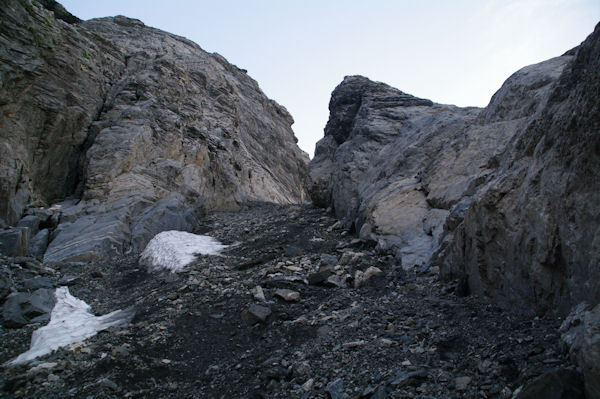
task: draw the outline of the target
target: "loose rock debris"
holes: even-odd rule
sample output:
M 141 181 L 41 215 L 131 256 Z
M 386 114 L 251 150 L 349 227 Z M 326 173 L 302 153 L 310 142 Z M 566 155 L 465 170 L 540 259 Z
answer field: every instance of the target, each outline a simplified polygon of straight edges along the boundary
M 88 303 L 96 315 L 135 304 L 136 315 L 128 327 L 110 328 L 82 342 L 58 350 L 24 365 L 0 370 L 3 397 L 46 398 L 61 397 L 142 398 L 509 398 L 522 386 L 551 370 L 572 368 L 559 346 L 558 319 L 523 317 L 502 310 L 477 297 L 455 295 L 456 282 L 441 282 L 434 271 L 403 271 L 398 260 L 336 227 L 336 220 L 325 211 L 307 206 L 282 206 L 258 204 L 237 212 L 219 213 L 206 217 L 196 233 L 209 235 L 229 246 L 218 256 L 200 256 L 177 274 L 165 271 L 148 272 L 133 255 L 102 263 L 57 265 L 55 269 L 22 266 L 10 258 L 2 258 L 3 276 L 10 275 L 11 290 L 22 291 L 26 280 L 46 276 L 54 287 L 68 280 L 72 294 Z M 0 362 L 4 363 L 28 349 L 31 332 L 44 323 L 31 323 L 19 328 L 2 327 L 0 334 Z

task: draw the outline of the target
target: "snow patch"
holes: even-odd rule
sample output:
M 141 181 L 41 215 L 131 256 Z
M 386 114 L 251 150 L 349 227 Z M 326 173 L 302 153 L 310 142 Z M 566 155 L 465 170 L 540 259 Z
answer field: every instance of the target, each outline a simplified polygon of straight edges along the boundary
M 134 316 L 133 308 L 115 311 L 105 315 L 96 317 L 90 311 L 90 306 L 83 301 L 72 296 L 67 287 L 60 287 L 55 290 L 56 303 L 51 313 L 51 318 L 49 323 L 33 332 L 31 342 L 30 349 L 16 358 L 8 362 L 8 365 L 16 365 L 26 363 L 38 357 L 49 353 L 61 347 L 84 340 L 95 335 L 100 331 L 115 326 L 122 326 L 128 324 Z
M 228 247 L 210 236 L 200 235 L 179 231 L 172 230 L 159 233 L 149 242 L 140 257 L 140 263 L 148 267 L 149 270 L 169 269 L 173 272 L 177 272 L 181 270 L 195 259 L 197 254 L 206 255 L 219 255 L 221 250 Z

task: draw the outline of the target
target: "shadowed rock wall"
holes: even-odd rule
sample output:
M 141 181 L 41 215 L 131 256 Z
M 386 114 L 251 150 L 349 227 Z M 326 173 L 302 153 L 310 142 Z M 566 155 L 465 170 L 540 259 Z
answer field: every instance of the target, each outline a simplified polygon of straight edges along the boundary
M 467 278 L 472 292 L 487 295 L 508 306 L 516 305 L 524 311 L 557 310 L 564 315 L 572 305 L 584 300 L 597 304 L 600 298 L 600 247 L 599 110 L 600 34 L 598 28 L 581 46 L 559 57 L 523 68 L 511 76 L 484 109 L 447 106 L 414 97 L 386 85 L 358 76 L 347 77 L 334 91 L 330 103 L 330 118 L 309 169 L 309 192 L 315 205 L 329 207 L 364 239 L 376 241 L 380 249 L 393 251 L 404 268 L 440 266 L 442 275 L 448 278 Z

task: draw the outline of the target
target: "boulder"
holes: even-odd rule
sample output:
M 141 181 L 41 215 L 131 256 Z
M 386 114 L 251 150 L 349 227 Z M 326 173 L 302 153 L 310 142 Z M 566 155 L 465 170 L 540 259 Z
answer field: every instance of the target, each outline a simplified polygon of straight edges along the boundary
M 130 203 L 122 202 L 105 207 L 91 208 L 95 210 L 71 223 L 61 223 L 54 233 L 54 237 L 50 243 L 44 255 L 44 263 L 52 264 L 66 262 L 87 262 L 96 261 L 110 255 L 114 256 L 125 253 L 130 236 L 129 222 L 132 210 Z
M 54 285 L 48 277 L 37 276 L 33 278 L 27 279 L 22 282 L 24 290 L 31 292 L 37 290 L 41 288 L 54 288 Z
M 6 230 L 0 231 L 0 254 L 13 257 L 16 256 L 22 256 L 26 254 L 27 249 L 28 227 L 17 227 L 15 228 L 10 228 Z
M 56 300 L 53 289 L 40 288 L 32 293 L 24 293 L 22 292 L 14 293 L 8 296 L 2 308 L 2 314 L 5 327 L 14 328 L 18 328 L 30 323 L 48 321 Z
M 536 399 L 540 398 L 551 399 L 585 399 L 583 391 L 583 386 L 580 374 L 572 370 L 564 369 L 557 369 L 545 373 L 530 382 L 520 391 L 514 397 L 514 399 Z
M 35 215 L 28 215 L 19 220 L 16 226 L 17 227 L 27 228 L 27 240 L 30 241 L 33 236 L 39 232 L 39 226 L 41 221 L 39 217 Z
M 242 312 L 241 316 L 244 322 L 251 326 L 260 323 L 264 323 L 271 314 L 272 312 L 269 307 L 255 304 L 251 304 L 247 309 Z
M 49 240 L 50 234 L 50 229 L 42 229 L 32 238 L 28 245 L 26 255 L 30 257 L 33 257 L 39 260 L 43 259 L 43 256 L 47 248 Z

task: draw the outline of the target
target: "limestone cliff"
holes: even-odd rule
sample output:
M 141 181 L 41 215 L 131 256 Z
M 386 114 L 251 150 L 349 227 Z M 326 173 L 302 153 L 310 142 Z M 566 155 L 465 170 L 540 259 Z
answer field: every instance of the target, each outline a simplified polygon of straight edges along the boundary
M 487 295 L 506 305 L 518 304 L 521 310 L 558 310 L 564 314 L 573 305 L 583 300 L 599 303 L 600 243 L 599 114 L 600 29 L 598 28 L 580 47 L 562 56 L 521 69 L 509 78 L 484 109 L 447 106 L 416 98 L 383 84 L 357 76 L 348 77 L 333 91 L 330 106 L 330 118 L 309 169 L 309 191 L 314 204 L 329 207 L 364 239 L 377 241 L 379 249 L 392 250 L 405 268 L 439 266 L 444 277 L 467 277 L 472 292 Z
M 266 97 L 252 78 L 217 54 L 209 54 L 189 40 L 146 26 L 140 21 L 120 16 L 81 22 L 53 2 L 10 1 L 0 4 L 1 75 L 0 104 L 0 218 L 12 226 L 26 213 L 40 215 L 39 207 L 70 199 L 51 208 L 59 227 L 52 232 L 44 260 L 51 262 L 66 260 L 87 260 L 130 250 L 138 250 L 157 232 L 167 229 L 193 229 L 200 214 L 216 210 L 233 209 L 248 201 L 291 203 L 305 201 L 304 180 L 308 156 L 299 149 L 291 127 L 293 119 L 285 109 Z

